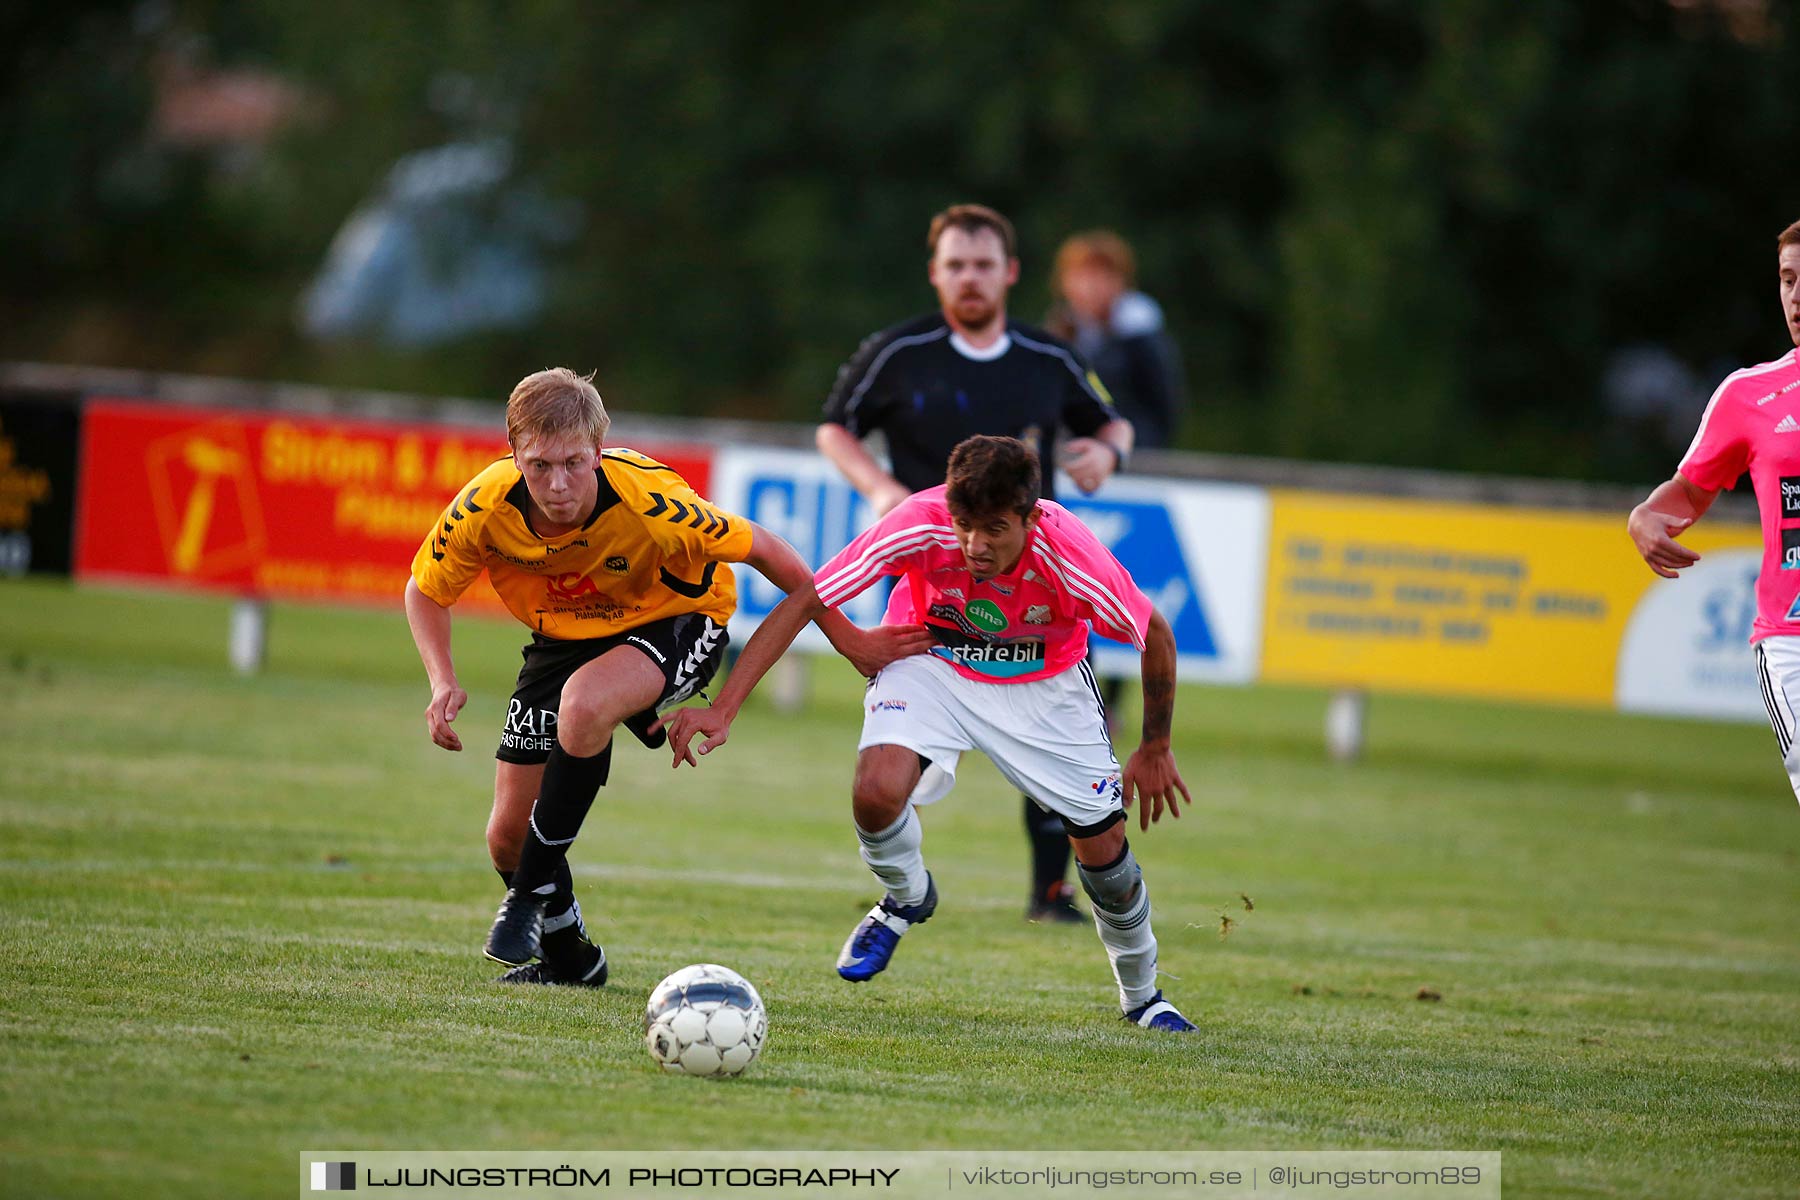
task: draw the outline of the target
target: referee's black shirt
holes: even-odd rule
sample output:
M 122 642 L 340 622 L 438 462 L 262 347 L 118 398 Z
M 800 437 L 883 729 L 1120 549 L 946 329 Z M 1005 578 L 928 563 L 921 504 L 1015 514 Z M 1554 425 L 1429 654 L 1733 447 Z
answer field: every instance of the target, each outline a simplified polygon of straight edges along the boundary
M 872 334 L 841 369 L 823 408 L 826 420 L 843 425 L 860 440 L 879 428 L 885 434 L 896 480 L 913 492 L 944 483 L 950 453 L 959 442 L 974 435 L 1014 436 L 1036 449 L 1043 467 L 1043 495 L 1053 499 L 1053 451 L 1059 427 L 1077 436 L 1090 436 L 1119 416 L 1108 395 L 1086 363 L 1065 343 L 1032 326 L 1009 320 L 1000 342 L 982 351 L 968 347 L 937 312 Z

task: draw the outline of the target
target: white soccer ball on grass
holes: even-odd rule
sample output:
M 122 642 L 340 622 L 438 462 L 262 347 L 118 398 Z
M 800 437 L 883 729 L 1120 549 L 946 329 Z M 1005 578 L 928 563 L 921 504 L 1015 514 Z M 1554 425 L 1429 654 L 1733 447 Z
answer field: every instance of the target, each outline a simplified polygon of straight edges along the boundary
M 713 963 L 687 966 L 663 979 L 651 992 L 645 1013 L 645 1044 L 651 1056 L 668 1072 L 713 1077 L 739 1074 L 758 1057 L 766 1036 L 767 1020 L 764 1004 L 754 986 L 733 970 Z

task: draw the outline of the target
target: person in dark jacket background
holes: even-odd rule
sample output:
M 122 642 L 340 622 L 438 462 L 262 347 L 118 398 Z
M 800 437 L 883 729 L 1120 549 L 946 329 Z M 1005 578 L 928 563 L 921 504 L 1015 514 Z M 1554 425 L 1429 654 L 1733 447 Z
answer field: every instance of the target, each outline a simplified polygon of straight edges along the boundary
M 1177 350 L 1167 333 L 1162 310 L 1155 300 L 1136 289 L 1136 258 L 1128 242 L 1112 231 L 1097 230 L 1076 234 L 1065 241 L 1056 255 L 1052 287 L 1057 303 L 1046 323 L 1048 330 L 1072 344 L 1098 374 L 1121 413 L 1133 426 L 1136 446 L 1158 448 L 1171 445 L 1183 416 L 1185 404 L 1182 370 Z

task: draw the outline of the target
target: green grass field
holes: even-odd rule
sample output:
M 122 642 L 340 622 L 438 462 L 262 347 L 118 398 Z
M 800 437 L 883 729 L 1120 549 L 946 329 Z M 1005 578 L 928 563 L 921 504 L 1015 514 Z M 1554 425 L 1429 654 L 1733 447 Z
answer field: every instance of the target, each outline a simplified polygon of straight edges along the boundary
M 1388 697 L 1373 703 L 1370 755 L 1355 767 L 1329 764 L 1319 743 L 1323 695 L 1290 689 L 1182 689 L 1176 749 L 1198 805 L 1134 841 L 1152 887 L 1167 992 L 1203 1030 L 1190 1039 L 1150 1035 L 1119 1023 L 1104 958 L 1091 929 L 1026 925 L 1018 802 L 984 762 L 927 818 L 926 846 L 943 904 L 880 980 L 853 989 L 831 970 L 842 937 L 876 896 L 847 825 L 859 682 L 841 662 L 814 664 L 812 705 L 789 717 L 753 701 L 727 749 L 673 776 L 665 756 L 626 747 L 573 855 L 583 905 L 615 964 L 605 991 L 500 988 L 478 950 L 499 894 L 483 848 L 494 744 L 519 638 L 497 623 L 459 624 L 466 754 L 437 751 L 423 733 L 424 686 L 401 615 L 277 607 L 268 672 L 246 681 L 224 665 L 224 602 L 0 582 L 0 883 L 4 895 L 0 1195 L 149 1197 L 290 1195 L 301 1148 L 582 1150 L 671 1148 L 1452 1149 L 1503 1151 L 1506 1196 L 1775 1197 L 1800 1195 L 1800 818 L 1766 729 Z M 762 987 L 773 1025 L 764 1059 L 745 1078 L 721 1083 L 660 1076 L 640 1045 L 640 1007 L 659 977 L 695 960 L 731 964 Z

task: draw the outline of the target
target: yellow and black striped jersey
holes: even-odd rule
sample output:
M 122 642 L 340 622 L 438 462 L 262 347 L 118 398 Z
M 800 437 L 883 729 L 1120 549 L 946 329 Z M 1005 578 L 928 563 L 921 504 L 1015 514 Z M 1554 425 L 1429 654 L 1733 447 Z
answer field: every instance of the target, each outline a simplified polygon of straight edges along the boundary
M 743 561 L 752 543 L 751 523 L 704 501 L 676 471 L 633 450 L 604 449 L 597 472 L 598 496 L 594 512 L 582 526 L 554 538 L 538 536 L 527 519 L 530 503 L 523 475 L 510 456 L 494 462 L 461 490 L 416 554 L 411 570 L 419 591 L 441 605 L 452 605 L 484 570 L 510 613 L 535 631 L 560 639 L 600 638 L 671 616 L 698 611 L 723 626 L 735 609 L 736 587 L 729 563 Z

